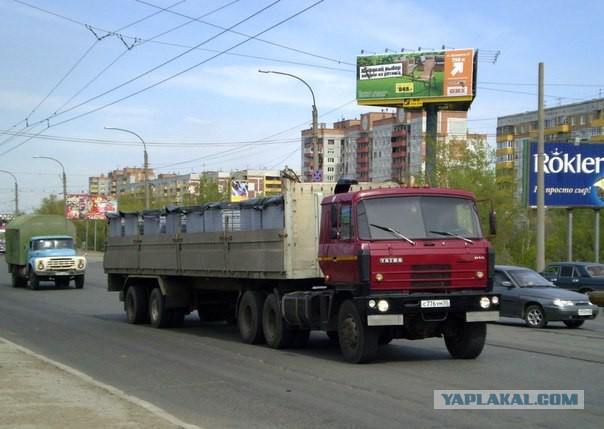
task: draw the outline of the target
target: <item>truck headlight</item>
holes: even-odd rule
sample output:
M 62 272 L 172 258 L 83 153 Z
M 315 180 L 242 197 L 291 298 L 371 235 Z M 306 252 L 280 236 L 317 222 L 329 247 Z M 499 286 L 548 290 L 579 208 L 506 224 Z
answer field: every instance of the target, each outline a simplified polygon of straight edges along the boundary
M 482 297 L 480 300 L 480 305 L 483 309 L 487 309 L 489 308 L 491 304 L 491 300 L 487 297 Z
M 387 300 L 382 299 L 378 301 L 377 306 L 377 307 L 380 312 L 384 312 L 388 311 L 389 307 L 389 304 Z
M 84 261 L 85 260 L 81 259 L 79 260 L 77 265 L 78 269 L 83 269 L 85 265 Z
M 41 271 L 45 269 L 43 261 L 42 262 L 41 260 L 37 262 L 37 269 Z

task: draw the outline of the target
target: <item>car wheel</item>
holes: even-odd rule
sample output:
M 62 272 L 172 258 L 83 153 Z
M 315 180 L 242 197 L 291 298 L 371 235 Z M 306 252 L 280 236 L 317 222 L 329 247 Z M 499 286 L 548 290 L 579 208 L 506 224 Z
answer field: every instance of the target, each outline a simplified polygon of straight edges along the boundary
M 543 308 L 539 305 L 531 305 L 526 308 L 525 313 L 524 319 L 528 327 L 533 328 L 544 328 L 547 324 L 547 322 Z
M 563 322 L 567 327 L 572 329 L 576 329 L 580 327 L 584 324 L 584 321 L 582 320 L 572 320 L 568 321 L 563 321 Z

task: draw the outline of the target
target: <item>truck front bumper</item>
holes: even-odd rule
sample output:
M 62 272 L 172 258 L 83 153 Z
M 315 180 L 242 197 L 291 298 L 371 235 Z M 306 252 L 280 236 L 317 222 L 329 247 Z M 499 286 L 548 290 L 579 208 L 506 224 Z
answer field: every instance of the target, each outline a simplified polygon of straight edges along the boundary
M 463 316 L 466 322 L 486 322 L 499 320 L 499 295 L 492 293 L 460 293 L 436 295 L 431 294 L 411 295 L 374 295 L 367 297 L 360 297 L 355 299 L 356 304 L 367 316 L 367 322 L 369 326 L 389 326 L 404 325 L 405 316 L 420 315 L 425 321 L 441 321 L 447 319 L 450 315 Z

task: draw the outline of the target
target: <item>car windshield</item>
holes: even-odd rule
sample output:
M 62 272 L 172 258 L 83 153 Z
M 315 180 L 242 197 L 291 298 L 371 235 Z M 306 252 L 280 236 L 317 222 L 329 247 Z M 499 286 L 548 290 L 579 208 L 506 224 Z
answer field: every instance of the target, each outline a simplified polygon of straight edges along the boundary
M 478 216 L 474 202 L 466 198 L 434 196 L 398 196 L 390 197 L 371 198 L 360 202 L 357 207 L 357 221 L 359 237 L 364 240 L 391 240 L 397 234 L 400 239 L 419 239 L 434 238 L 449 239 L 470 238 L 481 238 L 482 234 Z
M 533 287 L 537 286 L 546 287 L 552 286 L 554 285 L 536 272 L 531 270 L 525 269 L 527 270 L 512 270 L 508 272 L 508 273 L 520 287 Z
M 600 264 L 594 264 L 596 265 L 591 265 L 586 267 L 587 272 L 593 277 L 604 277 L 604 265 Z

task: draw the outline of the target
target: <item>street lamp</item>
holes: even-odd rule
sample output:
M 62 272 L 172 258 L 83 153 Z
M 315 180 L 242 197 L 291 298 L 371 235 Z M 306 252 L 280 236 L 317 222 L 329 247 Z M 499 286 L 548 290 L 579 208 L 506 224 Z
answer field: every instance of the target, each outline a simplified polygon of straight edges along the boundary
M 139 135 L 132 131 L 126 129 L 113 127 L 109 127 L 105 126 L 104 128 L 110 130 L 116 130 L 126 132 L 134 135 L 139 138 L 143 145 L 144 149 L 144 178 L 145 200 L 145 209 L 150 209 L 150 193 L 149 189 L 148 168 L 148 155 L 145 142 Z
M 8 171 L 4 170 L 0 170 L 0 172 L 6 173 L 12 176 L 15 182 L 15 209 L 14 216 L 17 217 L 18 215 L 19 210 L 18 207 L 18 187 L 17 180 L 14 174 Z
M 298 80 L 305 84 L 307 86 L 311 93 L 313 101 L 312 110 L 312 139 L 313 161 L 313 170 L 319 170 L 319 163 L 318 144 L 317 140 L 318 128 L 318 115 L 316 105 L 314 92 L 308 83 L 301 78 L 295 75 L 288 73 L 270 70 L 257 70 L 261 73 L 271 73 L 289 76 Z
M 66 184 L 66 176 L 64 167 L 62 163 L 56 159 L 51 157 L 41 156 L 33 156 L 34 159 L 48 159 L 53 161 L 57 163 L 61 166 L 62 170 L 62 177 L 63 193 L 65 206 L 65 208 L 67 203 Z

